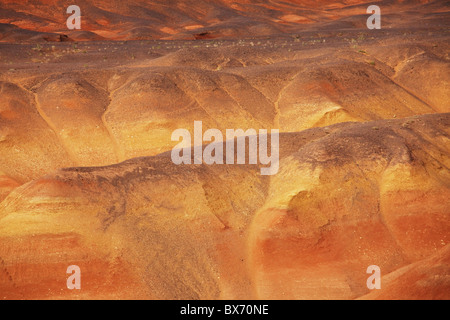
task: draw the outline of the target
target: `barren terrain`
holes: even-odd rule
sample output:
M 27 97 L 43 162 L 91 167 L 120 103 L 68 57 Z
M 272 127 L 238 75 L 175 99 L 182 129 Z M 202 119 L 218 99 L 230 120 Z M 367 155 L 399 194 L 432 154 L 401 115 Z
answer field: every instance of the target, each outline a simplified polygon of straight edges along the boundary
M 80 1 L 83 12 L 83 31 L 68 31 L 65 24 L 66 1 L 30 1 L 0 0 L 0 299 L 449 299 L 450 285 L 450 169 L 450 126 L 449 1 L 378 1 L 385 13 L 381 30 L 366 29 L 366 1 Z M 192 131 L 195 121 L 202 120 L 204 129 L 280 129 L 280 171 L 274 176 L 261 176 L 259 165 L 173 165 L 169 152 L 178 143 L 170 140 L 172 132 L 180 127 Z M 82 269 L 82 290 L 68 290 L 66 268 L 77 264 Z M 370 291 L 366 285 L 368 265 L 380 266 L 382 289 Z

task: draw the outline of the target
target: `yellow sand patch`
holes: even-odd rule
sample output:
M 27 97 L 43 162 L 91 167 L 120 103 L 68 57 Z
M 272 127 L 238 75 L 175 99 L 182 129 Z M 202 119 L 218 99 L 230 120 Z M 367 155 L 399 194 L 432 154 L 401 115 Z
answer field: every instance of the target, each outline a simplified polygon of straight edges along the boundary
M 288 14 L 281 17 L 281 19 L 287 22 L 302 23 L 308 23 L 313 21 L 307 18 L 292 14 Z
M 172 34 L 172 35 L 177 33 L 178 32 L 173 29 L 168 27 L 164 27 L 159 30 L 161 31 L 168 34 Z
M 185 26 L 184 29 L 188 30 L 192 30 L 202 28 L 205 26 L 198 24 L 196 25 Z

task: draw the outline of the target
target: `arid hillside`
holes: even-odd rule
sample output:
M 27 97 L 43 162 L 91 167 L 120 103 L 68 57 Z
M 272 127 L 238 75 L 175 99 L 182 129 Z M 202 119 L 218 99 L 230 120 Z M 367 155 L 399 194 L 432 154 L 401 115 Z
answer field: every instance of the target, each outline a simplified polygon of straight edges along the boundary
M 171 162 L 170 153 L 130 160 L 114 166 L 91 168 L 67 168 L 29 183 L 15 190 L 1 204 L 0 228 L 3 298 L 71 298 L 235 299 L 250 298 L 277 299 L 350 299 L 367 295 L 365 267 L 376 263 L 384 272 L 389 286 L 377 293 L 392 298 L 448 298 L 449 242 L 448 200 L 450 196 L 449 113 L 394 120 L 340 124 L 280 135 L 280 172 L 272 177 L 261 176 L 256 165 L 177 166 Z M 83 290 L 75 292 L 63 288 L 65 274 L 59 271 L 72 263 L 83 269 Z
M 223 132 L 229 128 L 278 129 L 282 132 L 297 132 L 313 127 L 324 127 L 340 122 L 403 118 L 424 114 L 450 112 L 448 37 L 436 31 L 431 42 L 428 38 L 428 32 L 410 32 L 405 35 L 382 30 L 376 36 L 367 31 L 342 34 L 334 32 L 305 35 L 299 38 L 252 40 L 143 41 L 42 44 L 3 44 L 0 54 L 4 63 L 0 65 L 0 152 L 9 156 L 0 158 L 0 171 L 9 179 L 23 183 L 57 169 L 70 166 L 99 166 L 117 163 L 135 157 L 152 156 L 172 149 L 178 143 L 171 141 L 171 133 L 178 128 L 193 130 L 194 121 L 203 120 L 203 129 L 217 128 Z
M 448 1 L 377 1 L 383 14 L 381 31 L 366 29 L 367 1 L 203 1 L 78 1 L 82 11 L 82 31 L 68 31 L 65 26 L 67 1 L 34 1 L 0 0 L 0 299 L 449 299 L 450 173 L 450 15 Z M 203 131 L 214 128 L 225 134 L 226 129 L 280 130 L 279 172 L 271 176 L 261 175 L 261 165 L 174 165 L 170 151 L 179 143 L 170 138 L 179 127 L 193 133 L 195 121 L 202 121 Z M 68 265 L 78 265 L 82 272 L 82 290 L 69 290 L 66 285 Z M 368 290 L 366 268 L 372 264 L 381 267 L 381 290 Z

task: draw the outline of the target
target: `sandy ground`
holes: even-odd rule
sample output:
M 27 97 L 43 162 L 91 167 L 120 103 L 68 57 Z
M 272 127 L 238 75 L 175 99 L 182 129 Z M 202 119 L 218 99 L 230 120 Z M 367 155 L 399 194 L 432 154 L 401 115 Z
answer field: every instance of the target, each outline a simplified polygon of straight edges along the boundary
M 188 3 L 176 2 L 179 21 L 164 24 L 173 12 L 151 0 L 145 10 L 116 4 L 106 12 L 89 6 L 85 32 L 66 32 L 60 27 L 65 15 L 36 6 L 22 7 L 18 1 L 1 1 L 0 9 L 0 299 L 407 299 L 449 299 L 450 164 L 449 13 L 444 1 L 380 2 L 387 11 L 382 30 L 365 29 L 365 1 L 345 1 L 317 5 L 315 1 L 282 2 L 206 1 Z M 172 131 L 181 127 L 191 131 L 199 119 L 206 129 L 280 129 L 280 169 L 275 176 L 261 176 L 259 165 L 173 165 L 169 153 L 177 143 L 171 140 Z M 73 264 L 82 268 L 82 290 L 68 290 L 66 268 Z M 366 286 L 368 265 L 381 267 L 382 290 L 370 291 Z

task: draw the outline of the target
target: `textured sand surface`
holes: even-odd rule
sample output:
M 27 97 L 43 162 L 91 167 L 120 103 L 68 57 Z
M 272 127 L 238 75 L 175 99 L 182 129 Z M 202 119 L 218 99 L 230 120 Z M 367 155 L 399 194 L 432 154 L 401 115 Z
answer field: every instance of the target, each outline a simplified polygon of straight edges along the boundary
M 449 299 L 450 171 L 449 9 L 446 1 L 380 1 L 385 14 L 381 31 L 365 28 L 367 1 L 170 1 L 170 6 L 164 1 L 83 1 L 83 31 L 64 31 L 66 1 L 32 1 L 0 0 L 0 217 L 0 299 L 440 299 Z M 195 120 L 202 120 L 204 129 L 280 129 L 280 171 L 274 176 L 261 176 L 259 165 L 173 165 L 169 152 L 178 142 L 170 141 L 173 130 L 184 127 L 192 133 Z M 82 271 L 82 290 L 67 290 L 67 266 L 78 265 Z M 366 287 L 368 265 L 380 266 L 383 289 L 371 291 Z
M 415 294 L 424 298 L 447 297 L 448 289 L 448 200 L 450 193 L 448 136 L 450 115 L 442 114 L 355 124 L 348 123 L 281 135 L 280 173 L 272 177 L 260 176 L 257 166 L 221 165 L 176 166 L 171 162 L 169 154 L 141 158 L 108 167 L 64 169 L 29 183 L 13 191 L 1 204 L 0 230 L 4 280 L 2 294 L 8 298 L 57 298 L 72 294 L 57 287 L 63 276 L 54 271 L 66 264 L 75 264 L 86 270 L 81 298 L 137 296 L 155 298 L 357 298 L 367 293 L 365 267 L 376 263 L 387 273 L 410 267 L 412 288 L 403 293 L 408 297 Z M 442 281 L 420 276 L 424 267 L 428 273 L 434 269 L 444 275 Z M 40 284 L 31 292 L 27 289 L 35 280 L 30 275 L 39 273 Z M 392 280 L 392 285 L 402 298 L 399 281 Z
M 74 1 L 62 0 L 28 1 L 18 0 L 1 0 L 0 5 L 0 41 L 86 41 L 106 39 L 123 40 L 174 39 L 190 39 L 233 38 L 269 36 L 308 30 L 346 30 L 366 28 L 366 19 L 361 19 L 367 8 L 374 1 L 354 0 L 331 1 L 295 0 L 279 1 L 249 0 L 171 0 L 143 1 L 135 0 L 121 1 L 87 0 L 77 3 L 81 10 L 82 17 L 82 30 L 69 31 L 66 27 L 66 20 L 69 16 L 65 11 Z M 386 0 L 376 2 L 383 10 L 383 27 L 388 28 L 400 26 L 418 28 L 410 22 L 421 20 L 421 25 L 432 26 L 439 26 L 439 20 L 446 17 L 441 14 L 448 11 L 448 2 L 441 0 Z

